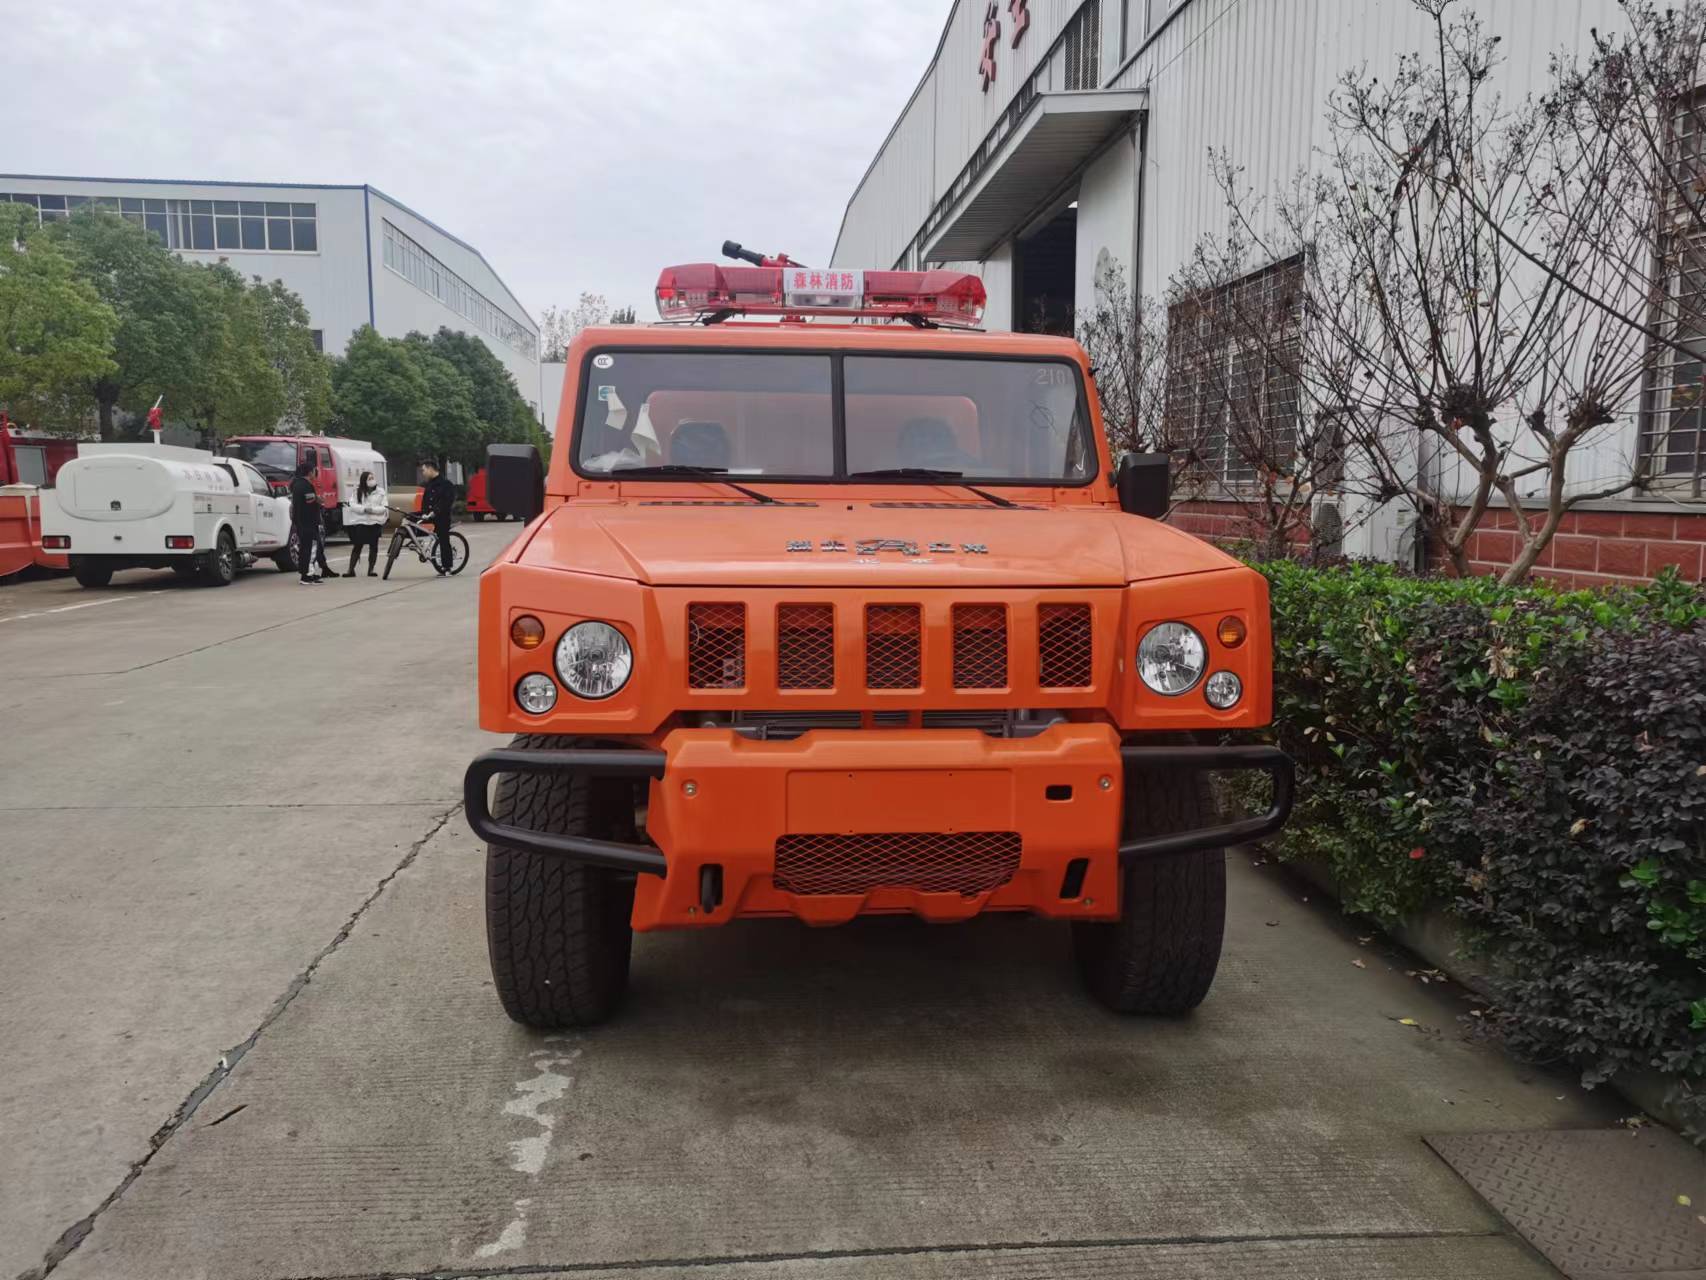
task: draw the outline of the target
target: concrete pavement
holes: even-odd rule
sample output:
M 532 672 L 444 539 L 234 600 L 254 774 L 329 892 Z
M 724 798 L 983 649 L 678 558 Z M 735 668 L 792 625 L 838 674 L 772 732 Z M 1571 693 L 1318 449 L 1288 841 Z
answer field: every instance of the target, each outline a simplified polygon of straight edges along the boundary
M 1077 990 L 1061 927 L 996 917 L 949 929 L 890 919 L 822 932 L 776 921 L 637 940 L 632 1001 L 621 1019 L 592 1033 L 543 1037 L 508 1024 L 492 995 L 484 952 L 480 851 L 455 808 L 461 766 L 488 739 L 473 728 L 472 574 L 444 583 L 410 575 L 305 588 L 269 571 L 221 590 L 115 584 L 115 604 L 47 613 L 108 595 L 53 582 L 0 591 L 0 830 L 0 1130 L 0 1277 L 45 1267 L 57 1277 L 628 1276 L 713 1280 L 993 1277 L 1540 1277 L 1553 1275 L 1419 1139 L 1422 1133 L 1605 1123 L 1611 1109 L 1462 1035 L 1460 995 L 1414 981 L 1278 876 L 1234 858 L 1226 960 L 1206 1006 L 1187 1021 L 1119 1020 Z M 467 526 L 481 564 L 514 530 Z

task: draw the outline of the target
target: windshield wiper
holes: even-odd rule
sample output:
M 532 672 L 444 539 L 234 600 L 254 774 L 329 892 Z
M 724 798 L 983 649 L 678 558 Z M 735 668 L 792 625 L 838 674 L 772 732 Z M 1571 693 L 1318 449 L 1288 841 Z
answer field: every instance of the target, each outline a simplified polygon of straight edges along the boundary
M 779 501 L 774 497 L 749 488 L 726 478 L 726 468 L 711 466 L 680 464 L 659 464 L 647 466 L 613 468 L 610 474 L 614 476 L 696 476 L 712 478 L 760 504 L 775 504 Z
M 908 479 L 936 479 L 950 481 L 996 506 L 1007 508 L 1016 508 L 1018 504 L 964 481 L 961 471 L 914 467 L 885 468 L 848 473 L 849 480 L 897 478 Z

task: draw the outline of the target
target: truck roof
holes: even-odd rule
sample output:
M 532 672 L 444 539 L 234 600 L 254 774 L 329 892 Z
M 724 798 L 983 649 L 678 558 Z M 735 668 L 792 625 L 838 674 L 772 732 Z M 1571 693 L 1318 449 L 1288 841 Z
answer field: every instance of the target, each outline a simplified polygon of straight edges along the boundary
M 782 323 L 730 320 L 715 324 L 677 323 L 593 326 L 581 331 L 572 342 L 567 356 L 571 362 L 584 350 L 606 346 L 632 346 L 714 348 L 745 348 L 764 347 L 786 350 L 885 350 L 981 356 L 1054 356 L 1083 361 L 1082 347 L 1070 337 L 1027 333 L 997 333 L 951 328 L 919 328 L 904 324 Z

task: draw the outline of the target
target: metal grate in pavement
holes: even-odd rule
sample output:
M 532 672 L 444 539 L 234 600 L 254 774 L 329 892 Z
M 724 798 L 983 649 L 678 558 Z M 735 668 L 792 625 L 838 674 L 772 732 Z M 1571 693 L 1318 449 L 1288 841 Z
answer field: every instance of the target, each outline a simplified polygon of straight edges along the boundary
M 1425 1141 L 1553 1265 L 1573 1280 L 1679 1280 L 1706 1274 L 1706 1157 L 1668 1130 L 1567 1130 L 1426 1136 Z

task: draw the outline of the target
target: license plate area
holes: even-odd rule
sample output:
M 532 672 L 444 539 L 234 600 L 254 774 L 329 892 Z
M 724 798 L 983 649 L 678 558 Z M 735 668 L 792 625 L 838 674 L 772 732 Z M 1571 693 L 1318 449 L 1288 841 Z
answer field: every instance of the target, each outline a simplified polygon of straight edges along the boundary
M 835 832 L 853 834 L 917 830 L 943 832 L 1010 829 L 1014 824 L 1014 791 L 1012 771 L 1002 769 L 858 769 L 790 772 L 787 781 L 785 830 L 789 833 Z

